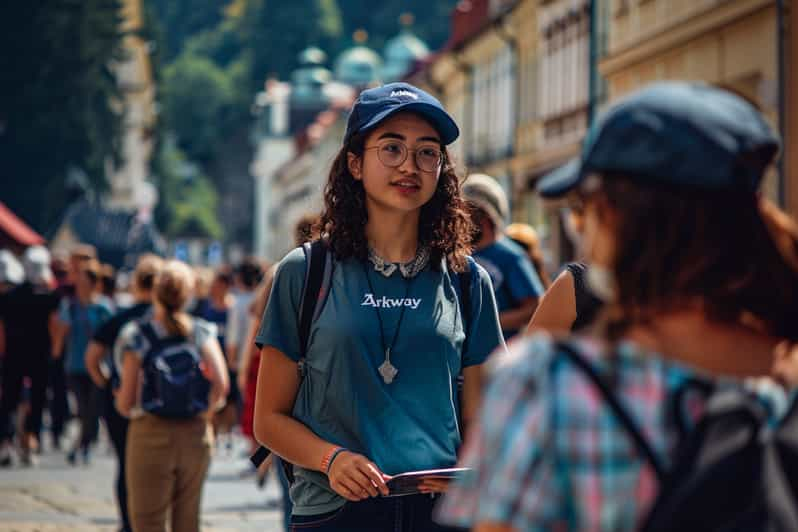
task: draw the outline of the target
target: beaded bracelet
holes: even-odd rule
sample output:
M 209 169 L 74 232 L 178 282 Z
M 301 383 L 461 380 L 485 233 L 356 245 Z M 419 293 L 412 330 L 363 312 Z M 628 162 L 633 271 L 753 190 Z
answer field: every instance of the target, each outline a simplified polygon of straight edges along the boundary
M 330 449 L 323 459 L 321 463 L 321 470 L 328 474 L 333 461 L 340 453 L 348 449 L 338 446 L 337 446 Z

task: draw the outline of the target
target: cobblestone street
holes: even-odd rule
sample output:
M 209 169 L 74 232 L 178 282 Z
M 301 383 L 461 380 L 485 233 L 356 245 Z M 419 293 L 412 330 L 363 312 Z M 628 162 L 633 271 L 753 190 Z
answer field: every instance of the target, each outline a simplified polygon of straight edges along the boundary
M 97 448 L 89 465 L 68 466 L 63 452 L 54 451 L 45 446 L 45 452 L 39 458 L 39 465 L 34 468 L 13 468 L 0 470 L 0 532 L 114 532 L 119 530 L 113 488 L 116 465 L 108 444 L 103 439 Z M 241 473 L 247 465 L 244 457 L 245 443 L 237 439 L 232 451 L 217 449 L 204 489 L 202 509 L 202 530 L 206 532 L 277 532 L 281 530 L 281 514 L 279 510 L 279 488 L 275 478 L 270 476 L 264 490 L 257 489 L 253 475 L 242 478 Z

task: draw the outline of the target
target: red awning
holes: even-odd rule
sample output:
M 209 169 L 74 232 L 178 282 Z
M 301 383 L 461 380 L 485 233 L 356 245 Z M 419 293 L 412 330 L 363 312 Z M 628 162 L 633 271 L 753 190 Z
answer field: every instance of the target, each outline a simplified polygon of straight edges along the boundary
M 0 203 L 0 233 L 4 233 L 13 241 L 23 246 L 39 245 L 44 243 L 45 239 L 32 229 L 1 202 Z

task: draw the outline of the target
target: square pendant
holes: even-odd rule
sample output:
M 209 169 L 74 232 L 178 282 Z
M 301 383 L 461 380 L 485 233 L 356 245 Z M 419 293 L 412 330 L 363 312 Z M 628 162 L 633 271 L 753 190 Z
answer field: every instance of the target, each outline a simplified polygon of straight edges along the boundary
M 398 369 L 391 364 L 389 360 L 385 360 L 378 370 L 383 379 L 386 384 L 391 384 L 394 379 L 398 373 Z

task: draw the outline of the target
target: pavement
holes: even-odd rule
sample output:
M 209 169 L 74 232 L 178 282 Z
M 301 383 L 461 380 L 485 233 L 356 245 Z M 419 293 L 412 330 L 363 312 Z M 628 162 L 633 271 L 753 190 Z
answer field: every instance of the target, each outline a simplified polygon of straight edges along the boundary
M 48 437 L 45 433 L 43 450 L 35 467 L 21 467 L 16 461 L 13 467 L 0 469 L 0 532 L 115 532 L 120 530 L 113 486 L 116 473 L 116 461 L 108 439 L 102 436 L 93 454 L 89 465 L 69 466 L 63 452 L 48 448 Z M 204 488 L 201 512 L 202 532 L 282 532 L 282 517 L 279 486 L 276 477 L 271 474 L 262 490 L 257 487 L 253 476 L 241 476 L 248 466 L 246 456 L 247 444 L 241 436 L 234 435 L 231 450 L 222 445 L 216 449 Z M 72 426 L 69 433 L 74 437 L 76 427 Z

